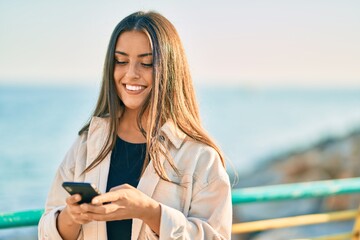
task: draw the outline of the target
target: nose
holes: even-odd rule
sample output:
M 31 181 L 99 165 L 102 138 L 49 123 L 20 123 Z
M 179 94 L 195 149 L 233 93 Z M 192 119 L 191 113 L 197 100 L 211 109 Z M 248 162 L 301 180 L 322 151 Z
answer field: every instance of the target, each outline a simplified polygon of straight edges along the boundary
M 126 77 L 131 78 L 137 78 L 141 77 L 139 76 L 137 64 L 129 64 L 128 68 L 126 72 Z

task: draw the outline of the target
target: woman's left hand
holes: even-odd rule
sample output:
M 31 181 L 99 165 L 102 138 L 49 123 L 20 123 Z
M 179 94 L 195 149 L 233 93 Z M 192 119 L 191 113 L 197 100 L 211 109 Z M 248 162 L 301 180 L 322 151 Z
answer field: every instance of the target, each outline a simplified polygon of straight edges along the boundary
M 92 204 L 81 204 L 81 208 L 87 211 L 84 215 L 90 220 L 101 221 L 107 221 L 128 219 L 137 218 L 142 219 L 154 232 L 158 233 L 159 229 L 161 212 L 161 208 L 159 203 L 137 189 L 128 184 L 124 184 L 113 188 L 107 193 L 99 195 L 92 200 Z

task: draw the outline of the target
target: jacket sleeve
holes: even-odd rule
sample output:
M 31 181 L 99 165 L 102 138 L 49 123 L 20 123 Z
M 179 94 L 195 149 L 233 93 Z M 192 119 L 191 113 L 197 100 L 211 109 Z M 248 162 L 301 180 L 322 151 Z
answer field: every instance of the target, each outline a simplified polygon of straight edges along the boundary
M 165 205 L 161 203 L 161 218 L 159 239 L 162 240 L 174 239 L 178 240 L 183 239 L 231 239 L 232 214 L 231 191 L 228 176 L 224 168 L 221 164 L 218 154 L 213 149 L 209 151 L 204 151 L 200 156 L 198 167 L 199 171 L 195 172 L 197 183 L 194 183 L 192 198 L 188 215 L 186 216 L 180 211 Z
M 40 220 L 38 226 L 38 239 L 45 240 L 45 239 L 58 240 L 62 239 L 57 229 L 56 224 L 57 217 L 60 211 L 64 208 L 66 204 L 65 200 L 69 195 L 61 186 L 64 181 L 74 181 L 74 169 L 75 163 L 82 140 L 82 137 L 78 137 L 74 143 L 65 156 L 57 171 L 48 195 L 45 207 L 45 211 Z M 82 236 L 82 232 L 79 236 L 79 240 Z

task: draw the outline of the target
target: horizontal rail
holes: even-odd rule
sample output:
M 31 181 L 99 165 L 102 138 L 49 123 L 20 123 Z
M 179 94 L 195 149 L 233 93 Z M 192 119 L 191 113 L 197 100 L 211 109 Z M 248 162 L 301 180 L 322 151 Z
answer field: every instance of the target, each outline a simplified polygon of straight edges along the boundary
M 4 213 L 0 213 L 0 229 L 11 228 L 19 227 L 32 226 L 36 226 L 38 223 L 41 216 L 44 211 L 41 209 L 37 209 L 39 210 L 33 210 L 14 212 Z
M 360 178 L 350 178 L 348 179 L 328 180 L 324 181 L 320 181 L 301 183 L 290 184 L 272 185 L 267 186 L 246 188 L 238 189 L 234 189 L 232 193 L 232 200 L 233 204 L 238 204 L 251 203 L 284 200 L 292 200 L 306 198 L 312 198 L 329 196 L 345 194 L 349 194 L 360 193 Z
M 234 205 L 238 204 L 262 202 L 282 200 L 291 200 L 305 198 L 312 198 L 329 196 L 343 194 L 347 194 L 360 193 L 360 178 L 352 178 L 346 179 L 321 181 L 302 183 L 288 184 L 257 187 L 238 189 L 234 189 L 232 192 L 232 201 Z M 0 229 L 30 226 L 36 226 L 43 212 L 42 208 L 37 210 L 33 210 L 16 212 L 0 213 Z
M 262 231 L 272 229 L 289 227 L 306 225 L 326 223 L 336 221 L 340 221 L 351 220 L 357 217 L 358 211 L 356 210 L 346 210 L 348 211 L 343 211 L 328 213 L 313 214 L 282 218 L 263 220 L 248 222 L 233 224 L 232 232 L 236 234 L 246 233 L 251 232 Z

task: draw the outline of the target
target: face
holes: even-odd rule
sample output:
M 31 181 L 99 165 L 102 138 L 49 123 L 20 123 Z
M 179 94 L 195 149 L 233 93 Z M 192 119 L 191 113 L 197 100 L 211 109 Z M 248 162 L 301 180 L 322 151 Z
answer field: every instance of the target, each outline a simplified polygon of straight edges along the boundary
M 125 32 L 120 35 L 117 41 L 115 51 L 115 59 L 114 78 L 118 96 L 119 96 L 125 106 L 125 110 L 137 110 L 141 107 L 151 91 L 153 74 L 152 63 L 153 65 L 152 51 L 150 41 L 148 37 L 145 33 L 136 31 L 132 31 L 128 32 Z

